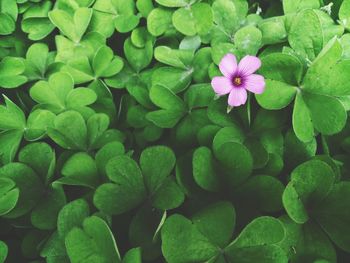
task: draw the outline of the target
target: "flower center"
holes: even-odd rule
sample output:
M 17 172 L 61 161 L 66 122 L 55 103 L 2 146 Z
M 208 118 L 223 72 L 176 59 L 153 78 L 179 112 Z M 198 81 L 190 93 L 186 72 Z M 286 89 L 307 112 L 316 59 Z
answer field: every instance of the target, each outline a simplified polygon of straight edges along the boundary
M 236 86 L 240 86 L 242 83 L 242 79 L 239 77 L 234 77 L 233 82 L 234 85 Z

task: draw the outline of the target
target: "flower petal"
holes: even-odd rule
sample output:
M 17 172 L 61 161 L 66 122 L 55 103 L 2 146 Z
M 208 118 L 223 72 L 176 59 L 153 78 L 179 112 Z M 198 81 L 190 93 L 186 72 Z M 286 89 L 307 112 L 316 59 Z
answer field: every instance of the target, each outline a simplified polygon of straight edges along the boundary
M 221 96 L 230 93 L 230 91 L 234 88 L 232 84 L 230 79 L 229 79 L 225 77 L 221 76 L 219 77 L 214 77 L 211 82 L 211 84 L 215 93 Z
M 260 94 L 264 92 L 265 86 L 265 80 L 263 76 L 255 74 L 249 75 L 251 76 L 246 77 L 244 84 L 244 88 L 251 92 L 256 94 Z
M 248 76 L 252 74 L 258 70 L 261 66 L 261 60 L 257 57 L 247 55 L 249 56 L 245 56 L 240 62 L 238 66 L 238 71 L 244 76 Z
M 237 70 L 237 60 L 234 54 L 226 54 L 222 59 L 219 65 L 220 70 L 223 75 L 228 78 L 231 78 Z
M 234 107 L 236 107 L 245 104 L 247 100 L 247 91 L 243 88 L 236 88 L 231 90 L 228 100 L 228 102 L 229 106 Z

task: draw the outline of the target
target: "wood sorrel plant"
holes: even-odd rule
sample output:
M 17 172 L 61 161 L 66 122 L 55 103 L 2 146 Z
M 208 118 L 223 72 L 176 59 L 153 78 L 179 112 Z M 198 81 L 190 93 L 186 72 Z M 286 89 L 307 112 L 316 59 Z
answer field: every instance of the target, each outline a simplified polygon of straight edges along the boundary
M 0 0 L 0 88 L 2 95 L 0 110 L 0 262 L 61 263 L 195 263 L 325 263 L 348 262 L 350 251 L 350 125 L 347 117 L 350 106 L 350 0 L 57 0 Z

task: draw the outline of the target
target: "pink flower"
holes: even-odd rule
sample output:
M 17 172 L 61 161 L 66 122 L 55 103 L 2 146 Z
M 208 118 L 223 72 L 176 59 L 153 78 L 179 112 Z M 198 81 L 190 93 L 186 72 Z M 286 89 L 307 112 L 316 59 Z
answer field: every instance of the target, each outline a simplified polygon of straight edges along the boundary
M 234 54 L 226 54 L 220 62 L 219 67 L 221 72 L 224 76 L 213 77 L 211 84 L 217 96 L 221 96 L 229 94 L 228 101 L 229 108 L 228 109 L 228 113 L 233 107 L 237 107 L 246 103 L 247 99 L 247 90 L 251 92 L 257 94 L 262 94 L 265 88 L 265 80 L 263 76 L 254 73 L 261 67 L 261 62 L 259 58 L 254 56 L 245 56 L 237 65 L 237 60 Z

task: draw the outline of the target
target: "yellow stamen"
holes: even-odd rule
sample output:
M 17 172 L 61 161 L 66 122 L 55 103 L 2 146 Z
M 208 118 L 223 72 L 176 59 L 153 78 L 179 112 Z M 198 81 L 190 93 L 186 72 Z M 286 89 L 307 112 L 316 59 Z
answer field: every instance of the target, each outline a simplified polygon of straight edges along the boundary
M 235 77 L 234 80 L 234 84 L 238 86 L 242 84 L 242 81 L 240 77 Z

